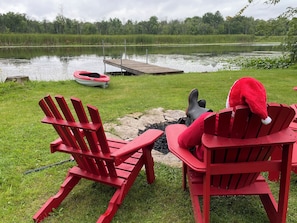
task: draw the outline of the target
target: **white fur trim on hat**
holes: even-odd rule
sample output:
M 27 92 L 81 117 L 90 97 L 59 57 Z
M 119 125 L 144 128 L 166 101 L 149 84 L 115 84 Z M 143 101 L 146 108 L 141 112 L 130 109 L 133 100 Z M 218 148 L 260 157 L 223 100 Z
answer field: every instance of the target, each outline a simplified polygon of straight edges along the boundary
M 262 123 L 266 125 L 270 124 L 272 120 L 269 116 L 265 119 L 261 119 Z

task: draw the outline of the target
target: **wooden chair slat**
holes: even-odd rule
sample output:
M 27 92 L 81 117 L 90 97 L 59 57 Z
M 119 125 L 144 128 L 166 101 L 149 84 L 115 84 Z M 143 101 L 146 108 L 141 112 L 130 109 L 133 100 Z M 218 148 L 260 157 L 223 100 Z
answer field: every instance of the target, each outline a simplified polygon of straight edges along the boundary
M 232 124 L 232 128 L 230 136 L 232 138 L 245 138 L 245 134 L 247 130 L 248 123 L 250 111 L 246 109 L 244 109 L 244 107 L 239 106 L 234 115 L 234 119 Z
M 217 135 L 220 136 L 225 137 L 229 137 L 231 131 L 230 129 L 226 129 L 226 126 L 230 126 L 231 119 L 232 115 L 232 111 L 228 110 L 225 111 L 227 112 L 222 111 L 218 116 L 219 120 L 220 120 L 217 125 L 218 125 L 217 130 Z M 212 160 L 213 163 L 220 163 L 224 162 L 227 156 L 227 151 L 225 150 L 218 150 L 213 153 Z M 223 183 L 221 182 L 226 180 L 222 179 L 222 176 L 214 176 L 212 179 L 212 184 L 215 186 L 219 186 Z M 213 134 L 215 134 L 215 128 L 213 131 Z M 213 126 L 215 125 L 213 124 L 212 124 Z
M 48 116 L 47 119 L 55 120 L 53 124 L 53 126 L 59 135 L 66 145 L 71 146 L 74 148 L 78 149 L 78 144 L 77 146 L 76 141 L 73 136 L 70 130 L 64 125 L 60 125 L 59 122 L 64 121 L 62 116 L 56 106 L 54 102 L 50 96 L 46 96 L 44 99 L 40 100 L 39 104 L 46 115 Z M 77 161 L 78 165 L 83 168 L 88 170 L 92 170 L 92 168 L 87 161 L 83 158 L 82 158 L 75 155 L 73 156 Z
M 76 112 L 77 117 L 80 123 L 87 124 L 95 125 L 99 126 L 97 130 L 96 131 L 101 128 L 102 124 L 101 122 L 95 123 L 97 122 L 90 123 L 87 116 L 82 103 L 81 100 L 73 97 L 72 96 L 71 101 L 73 106 Z M 91 151 L 90 152 L 95 154 L 100 152 L 99 148 L 98 147 L 99 143 L 98 138 L 94 137 L 95 133 L 89 129 L 83 129 L 83 134 L 86 138 L 86 140 L 84 139 L 85 144 L 87 141 L 87 151 Z M 108 171 L 106 168 L 104 161 L 96 159 L 92 159 L 91 158 L 90 163 L 92 169 L 88 171 L 95 173 L 99 173 L 103 175 L 104 176 L 108 176 Z M 112 173 L 113 173 L 112 177 L 117 177 L 114 169 L 113 167 Z M 84 147 L 81 148 L 84 149 Z M 65 102 L 64 105 L 66 104 Z M 70 109 L 65 109 L 68 110 Z
M 62 96 L 57 96 L 55 97 L 64 115 L 66 120 L 69 122 L 75 122 L 75 120 L 65 100 Z M 88 147 L 86 143 L 83 138 L 83 133 L 80 129 L 76 127 L 72 127 L 72 129 L 70 125 L 70 127 L 74 135 L 74 139 L 78 142 L 79 146 L 80 149 L 84 151 L 88 151 Z
M 226 130 L 226 126 L 230 126 L 230 124 L 232 116 L 232 111 L 228 110 L 226 110 L 226 112 L 223 111 L 218 114 L 218 117 L 220 121 L 218 122 L 217 133 L 218 136 L 227 137 L 229 137 L 230 133 L 230 132 L 227 128 Z M 215 129 L 212 131 L 215 132 Z
M 98 140 L 100 144 L 101 149 L 103 153 L 110 153 L 109 147 L 107 143 L 106 137 L 104 131 L 103 125 L 101 125 L 99 130 L 96 132 Z M 102 123 L 100 118 L 98 109 L 94 107 L 89 105 L 88 108 L 91 118 L 93 123 Z

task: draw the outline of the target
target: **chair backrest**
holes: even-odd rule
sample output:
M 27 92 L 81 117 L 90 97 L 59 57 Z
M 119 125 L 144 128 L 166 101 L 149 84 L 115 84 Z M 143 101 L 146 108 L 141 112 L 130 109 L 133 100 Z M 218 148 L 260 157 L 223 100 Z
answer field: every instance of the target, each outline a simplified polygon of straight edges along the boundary
M 245 106 L 237 106 L 234 112 L 232 108 L 223 110 L 217 114 L 213 114 L 206 118 L 204 124 L 205 133 L 210 135 L 219 136 L 224 138 L 241 139 L 254 139 L 276 133 L 288 127 L 294 117 L 295 113 L 291 107 L 277 104 L 269 104 L 267 108 L 269 116 L 272 118 L 272 122 L 268 125 L 262 124 L 260 117 L 254 114 Z M 236 163 L 268 161 L 275 147 L 270 145 L 247 147 L 245 144 L 236 148 L 222 148 L 212 151 L 209 159 L 212 164 L 217 163 L 233 163 L 235 168 L 241 168 L 236 166 Z M 236 189 L 244 187 L 254 182 L 260 173 L 250 173 L 246 170 L 241 174 L 235 174 L 213 175 L 211 178 L 211 184 L 216 187 L 228 189 Z
M 39 104 L 46 116 L 42 121 L 43 123 L 52 124 L 54 128 L 61 138 L 51 144 L 51 152 L 59 151 L 71 154 L 76 161 L 80 169 L 88 171 L 89 173 L 102 176 L 117 177 L 114 162 L 109 155 L 110 153 L 110 149 L 105 134 L 98 109 L 92 105 L 87 105 L 89 115 L 89 119 L 80 99 L 75 98 L 71 98 L 71 100 L 75 113 L 71 111 L 63 96 L 57 96 L 55 97 L 57 104 L 54 101 L 49 95 L 40 100 Z

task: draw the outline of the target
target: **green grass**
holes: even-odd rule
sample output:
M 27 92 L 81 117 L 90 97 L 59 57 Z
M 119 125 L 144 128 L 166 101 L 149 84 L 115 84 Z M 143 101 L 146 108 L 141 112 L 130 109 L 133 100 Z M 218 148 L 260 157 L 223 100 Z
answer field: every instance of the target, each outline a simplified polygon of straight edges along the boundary
M 22 34 L 10 33 L 2 34 L 0 36 L 0 42 L 2 46 L 50 46 L 59 45 L 70 46 L 103 45 L 103 41 L 105 46 L 116 45 L 142 45 L 163 44 L 167 45 L 174 44 L 195 44 L 224 43 L 237 43 L 260 42 L 282 42 L 284 37 L 282 36 L 272 36 L 268 37 L 260 36 L 236 34 L 228 35 L 230 34 L 216 35 L 152 35 L 148 34 L 140 35 L 100 35 L 96 34 L 92 35 L 58 34 Z
M 82 99 L 83 103 L 98 106 L 103 122 L 116 122 L 117 118 L 133 112 L 143 112 L 151 108 L 162 107 L 166 109 L 185 109 L 187 105 L 187 98 L 189 91 L 193 88 L 198 88 L 201 96 L 207 100 L 207 107 L 217 111 L 225 107 L 225 101 L 230 87 L 235 79 L 247 75 L 255 77 L 264 83 L 268 93 L 268 101 L 289 104 L 296 103 L 297 92 L 291 89 L 297 85 L 296 69 L 277 70 L 224 71 L 213 73 L 196 73 L 154 76 L 150 75 L 134 76 L 112 76 L 109 88 L 105 89 L 88 87 L 78 84 L 74 81 L 48 82 L 35 82 L 31 81 L 23 85 L 14 83 L 0 83 L 0 171 L 0 216 L 1 222 L 32 222 L 32 216 L 48 198 L 56 193 L 65 176 L 66 172 L 74 164 L 71 162 L 41 171 L 25 175 L 25 171 L 68 159 L 69 155 L 61 154 L 50 154 L 49 143 L 57 137 L 52 127 L 39 123 L 44 115 L 38 105 L 39 99 L 48 94 L 54 95 L 59 94 L 65 96 L 67 100 L 72 96 Z M 147 185 L 145 181 L 145 174 L 141 173 L 116 215 L 113 222 L 193 222 L 193 217 L 189 192 L 181 190 L 181 169 L 168 167 L 161 164 L 156 164 L 156 182 L 152 185 Z M 99 216 L 105 209 L 113 190 L 108 187 L 97 185 L 89 181 L 81 181 L 59 208 L 44 222 L 95 222 Z M 268 222 L 264 211 L 257 197 L 234 197 L 226 199 L 225 197 L 212 199 L 212 222 L 232 222 L 236 223 L 255 222 Z M 288 222 L 294 222 L 297 216 L 297 176 L 292 174 L 288 216 Z M 276 191 L 277 183 L 271 183 L 272 190 Z

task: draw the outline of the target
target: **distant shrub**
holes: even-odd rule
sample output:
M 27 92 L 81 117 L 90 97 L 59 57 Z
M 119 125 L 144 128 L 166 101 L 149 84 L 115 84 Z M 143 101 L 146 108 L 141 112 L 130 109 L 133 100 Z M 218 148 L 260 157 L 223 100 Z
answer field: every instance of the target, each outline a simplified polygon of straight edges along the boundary
M 285 56 L 281 56 L 279 57 L 254 57 L 250 58 L 242 57 L 237 58 L 231 62 L 242 68 L 259 69 L 274 69 L 281 68 L 283 69 L 288 68 L 293 65 L 289 57 Z

